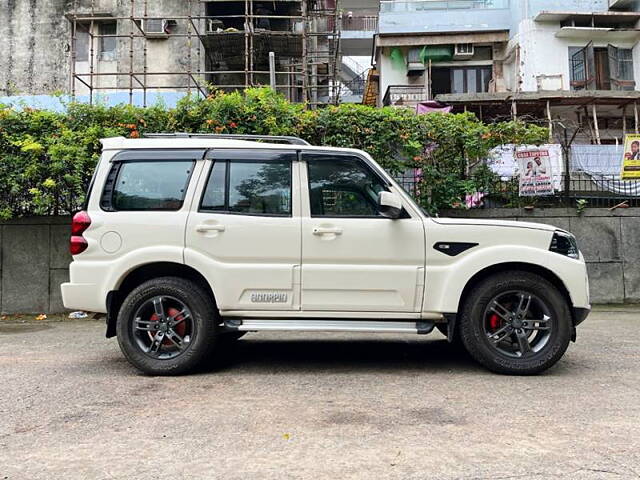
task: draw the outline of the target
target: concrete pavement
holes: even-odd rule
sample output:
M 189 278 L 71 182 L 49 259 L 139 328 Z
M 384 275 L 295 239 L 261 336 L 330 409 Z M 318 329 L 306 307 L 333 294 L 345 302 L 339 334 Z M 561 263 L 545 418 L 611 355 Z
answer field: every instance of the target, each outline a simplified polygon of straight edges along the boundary
M 452 349 L 438 332 L 424 337 L 399 335 L 256 333 L 245 336 L 218 361 L 195 375 L 172 378 L 155 378 L 139 375 L 123 358 L 114 339 L 106 341 L 102 321 L 0 323 L 0 479 L 133 479 L 196 478 L 257 479 L 313 478 L 490 479 L 531 478 L 619 479 L 640 478 L 640 309 L 608 308 L 596 311 L 578 330 L 578 340 L 555 368 L 538 377 L 506 377 L 489 373 Z

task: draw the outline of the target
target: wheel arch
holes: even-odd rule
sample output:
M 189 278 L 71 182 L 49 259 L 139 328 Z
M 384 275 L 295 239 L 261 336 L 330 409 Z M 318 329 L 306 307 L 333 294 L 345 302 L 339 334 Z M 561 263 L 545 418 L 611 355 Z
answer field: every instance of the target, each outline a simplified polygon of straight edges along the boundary
M 192 281 L 202 287 L 211 297 L 215 305 L 215 295 L 212 287 L 203 275 L 194 268 L 184 264 L 172 262 L 154 262 L 137 266 L 126 274 L 118 284 L 117 289 L 108 292 L 106 301 L 107 307 L 107 328 L 106 337 L 109 338 L 116 335 L 116 324 L 119 311 L 126 296 L 134 289 L 145 281 L 155 278 L 168 276 L 182 278 Z
M 497 273 L 509 271 L 525 271 L 539 275 L 552 283 L 561 293 L 570 306 L 572 305 L 571 298 L 568 290 L 563 281 L 552 271 L 542 266 L 525 262 L 505 262 L 488 266 L 475 273 L 466 283 L 458 302 L 458 311 L 460 311 L 465 298 L 473 287 L 486 278 Z
M 486 267 L 475 273 L 466 283 L 458 300 L 457 312 L 460 312 L 462 305 L 470 290 L 482 281 L 492 275 L 497 273 L 509 271 L 524 271 L 537 274 L 544 278 L 554 285 L 560 292 L 567 303 L 572 316 L 573 331 L 571 340 L 575 341 L 575 325 L 580 322 L 577 322 L 575 309 L 573 308 L 570 293 L 563 281 L 552 271 L 542 266 L 525 262 L 503 262 Z M 452 326 L 448 330 L 448 336 L 451 341 L 457 327 L 456 322 L 457 313 L 455 314 L 448 314 L 444 316 Z

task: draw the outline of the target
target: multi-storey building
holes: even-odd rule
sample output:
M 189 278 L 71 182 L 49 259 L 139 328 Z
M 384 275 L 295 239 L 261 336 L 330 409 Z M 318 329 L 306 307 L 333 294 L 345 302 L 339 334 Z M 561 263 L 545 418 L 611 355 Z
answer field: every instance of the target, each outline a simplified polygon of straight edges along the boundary
M 452 105 L 457 110 L 472 110 L 484 118 L 516 117 L 524 115 L 547 119 L 560 118 L 585 125 L 584 131 L 596 143 L 614 142 L 620 139 L 622 130 L 638 129 L 638 112 L 640 69 L 640 2 L 628 0 L 382 0 L 380 9 L 379 30 L 375 43 L 374 59 L 379 75 L 378 105 L 414 105 L 420 101 L 435 100 Z
M 208 92 L 213 88 L 229 90 L 261 85 L 273 85 L 292 101 L 305 101 L 312 105 L 336 102 L 340 56 L 339 45 L 341 18 L 335 0 L 129 0 L 0 0 L 0 42 L 4 46 L 0 58 L 0 96 L 48 94 L 61 92 L 92 99 L 101 94 L 122 100 L 145 104 L 153 96 L 163 93 Z

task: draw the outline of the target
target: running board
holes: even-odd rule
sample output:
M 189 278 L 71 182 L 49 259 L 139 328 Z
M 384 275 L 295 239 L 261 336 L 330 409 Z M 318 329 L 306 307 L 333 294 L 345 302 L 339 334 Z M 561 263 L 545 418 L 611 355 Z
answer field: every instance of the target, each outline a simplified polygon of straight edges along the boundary
M 381 321 L 359 320 L 326 320 L 286 319 L 282 320 L 262 319 L 227 319 L 224 326 L 230 329 L 240 331 L 321 331 L 344 332 L 371 332 L 428 334 L 434 329 L 434 323 L 429 321 L 412 322 L 408 321 Z

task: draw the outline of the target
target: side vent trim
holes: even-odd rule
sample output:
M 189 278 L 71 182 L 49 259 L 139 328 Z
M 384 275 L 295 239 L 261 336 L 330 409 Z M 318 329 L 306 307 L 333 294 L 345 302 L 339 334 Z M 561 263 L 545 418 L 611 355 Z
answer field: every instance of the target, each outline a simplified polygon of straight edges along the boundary
M 434 249 L 440 252 L 449 256 L 456 256 L 466 251 L 479 245 L 478 243 L 458 242 L 438 242 L 433 245 Z

